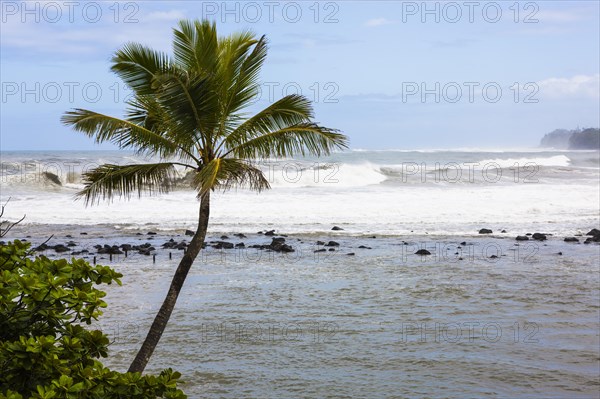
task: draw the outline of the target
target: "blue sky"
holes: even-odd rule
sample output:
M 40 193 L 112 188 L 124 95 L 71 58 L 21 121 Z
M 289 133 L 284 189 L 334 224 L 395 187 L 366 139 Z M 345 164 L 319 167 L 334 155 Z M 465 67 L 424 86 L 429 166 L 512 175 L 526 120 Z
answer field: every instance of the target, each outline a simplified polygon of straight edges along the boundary
M 127 41 L 136 41 L 169 52 L 173 26 L 182 18 L 208 18 L 216 20 L 221 35 L 246 28 L 267 36 L 270 42 L 269 56 L 263 71 L 262 95 L 253 107 L 257 109 L 288 93 L 300 92 L 315 101 L 316 119 L 322 124 L 340 129 L 350 137 L 352 148 L 515 148 L 536 146 L 543 134 L 557 128 L 596 127 L 600 124 L 599 1 L 502 2 L 318 1 L 195 2 L 187 1 L 86 1 L 2 1 L 0 41 L 1 79 L 0 150 L 63 150 L 112 149 L 107 145 L 101 146 L 59 124 L 61 113 L 76 107 L 122 116 L 128 91 L 109 70 L 111 54 Z

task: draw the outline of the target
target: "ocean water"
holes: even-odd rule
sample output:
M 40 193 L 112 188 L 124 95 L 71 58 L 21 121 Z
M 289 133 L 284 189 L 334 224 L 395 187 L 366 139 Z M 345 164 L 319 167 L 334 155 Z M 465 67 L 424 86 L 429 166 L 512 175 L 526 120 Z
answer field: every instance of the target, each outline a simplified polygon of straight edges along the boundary
M 350 151 L 319 159 L 268 160 L 260 163 L 273 188 L 259 195 L 242 189 L 213 195 L 208 248 L 201 253 L 190 273 L 168 327 L 146 371 L 153 373 L 169 366 L 183 372 L 183 388 L 191 397 L 228 398 L 468 398 L 597 398 L 600 387 L 600 244 L 583 244 L 587 231 L 600 226 L 600 165 L 598 151 L 486 151 L 467 149 L 459 151 Z M 195 228 L 198 204 L 193 191 L 181 184 L 169 194 L 89 207 L 72 199 L 81 185 L 80 172 L 101 163 L 145 162 L 133 155 L 116 152 L 2 153 L 1 202 L 10 198 L 5 215 L 10 221 L 28 215 L 5 239 L 25 238 L 37 245 L 52 235 L 49 245 L 75 241 L 74 251 L 90 250 L 82 255 L 123 272 L 123 286 L 106 286 L 108 307 L 98 326 L 114 341 L 105 364 L 126 371 L 163 299 L 182 251 L 161 249 L 163 242 L 187 240 L 183 230 Z M 157 248 L 155 258 L 135 253 L 110 257 L 94 253 L 97 244 L 149 243 Z M 277 230 L 296 251 L 285 254 L 249 248 L 251 244 L 267 244 L 272 240 L 257 231 Z M 548 240 L 515 242 L 515 236 L 538 232 L 548 233 Z M 209 245 L 216 240 L 245 243 L 245 248 L 217 249 Z M 49 171 L 61 180 L 57 185 L 42 174 Z M 480 227 L 494 230 L 490 236 L 477 234 Z M 580 243 L 564 243 L 566 236 L 576 236 Z M 333 240 L 340 246 L 331 247 L 316 243 Z M 71 256 L 46 250 L 47 257 Z M 415 255 L 418 249 L 430 250 L 430 256 Z
M 263 161 L 258 163 L 271 183 L 272 189 L 259 194 L 242 189 L 213 195 L 211 215 L 211 231 L 255 232 L 258 227 L 269 226 L 291 233 L 311 233 L 328 231 L 332 225 L 338 225 L 353 234 L 469 234 L 482 227 L 515 232 L 532 228 L 558 234 L 575 234 L 598 224 L 599 182 L 599 156 L 597 151 L 522 151 L 499 152 L 465 151 L 365 151 L 357 150 L 319 159 L 298 159 Z M 74 195 L 81 187 L 81 173 L 103 163 L 121 164 L 146 162 L 130 154 L 119 152 L 32 152 L 26 153 L 3 152 L 1 178 L 2 199 L 11 198 L 9 210 L 12 215 L 27 214 L 26 224 L 108 225 L 120 229 L 152 228 L 165 231 L 195 227 L 198 206 L 193 190 L 181 186 L 169 194 L 129 201 L 116 200 L 110 205 L 105 203 L 86 208 L 82 201 L 74 202 Z M 45 178 L 44 172 L 51 172 L 60 179 L 61 186 Z

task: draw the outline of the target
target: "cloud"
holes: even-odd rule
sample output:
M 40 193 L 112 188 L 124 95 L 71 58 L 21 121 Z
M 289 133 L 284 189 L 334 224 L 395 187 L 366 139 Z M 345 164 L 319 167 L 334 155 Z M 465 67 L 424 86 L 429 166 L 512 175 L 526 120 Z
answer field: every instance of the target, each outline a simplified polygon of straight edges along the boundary
M 569 11 L 563 10 L 560 11 L 556 10 L 541 10 L 536 13 L 531 15 L 531 18 L 539 20 L 540 23 L 551 22 L 555 22 L 562 23 L 579 21 L 584 19 L 586 17 L 580 11 L 570 10 Z
M 600 74 L 596 74 L 594 75 L 577 75 L 570 78 L 559 78 L 553 77 L 537 82 L 540 91 L 540 95 L 551 98 L 578 97 L 600 99 Z
M 184 12 L 180 10 L 171 10 L 169 11 L 158 11 L 152 12 L 148 14 L 144 17 L 144 21 L 178 21 L 187 18 Z
M 369 27 L 375 27 L 387 25 L 393 23 L 393 21 L 387 19 L 382 17 L 383 18 L 376 18 L 367 20 L 364 24 L 364 26 Z

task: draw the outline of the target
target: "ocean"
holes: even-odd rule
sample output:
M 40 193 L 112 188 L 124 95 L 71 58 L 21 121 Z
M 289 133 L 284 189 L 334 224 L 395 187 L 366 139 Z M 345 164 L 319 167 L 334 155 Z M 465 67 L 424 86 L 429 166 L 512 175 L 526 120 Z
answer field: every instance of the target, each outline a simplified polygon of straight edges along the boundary
M 260 193 L 240 189 L 212 194 L 208 248 L 202 252 L 191 271 L 167 329 L 146 370 L 153 373 L 169 366 L 183 373 L 183 389 L 192 397 L 247 398 L 332 398 L 355 397 L 373 398 L 470 397 L 509 398 L 596 398 L 600 387 L 600 244 L 584 242 L 589 230 L 600 227 L 600 159 L 598 151 L 506 150 L 463 149 L 459 150 L 352 150 L 325 157 L 258 161 L 273 189 Z M 182 181 L 168 194 L 87 206 L 73 197 L 82 186 L 81 173 L 103 163 L 124 164 L 148 161 L 126 152 L 99 151 L 95 152 L 1 152 L 0 199 L 3 205 L 10 197 L 3 219 L 14 221 L 26 216 L 3 240 L 20 238 L 38 245 L 52 235 L 49 246 L 73 241 L 72 252 L 123 272 L 123 287 L 106 287 L 108 306 L 98 325 L 113 341 L 106 365 L 126 371 L 162 301 L 182 250 L 162 248 L 164 243 L 186 241 L 185 230 L 196 228 L 198 205 L 194 192 Z M 133 252 L 111 256 L 98 253 L 95 246 L 128 244 L 152 244 L 154 257 Z M 296 250 L 288 254 L 250 248 L 271 243 L 270 229 Z M 214 248 L 216 240 L 240 244 L 233 249 Z M 51 257 L 72 256 L 49 249 L 42 252 Z M 544 233 L 546 240 L 532 240 L 532 233 Z M 419 249 L 429 250 L 430 256 L 415 255 Z M 575 237 L 577 242 L 564 242 L 564 237 Z M 529 241 L 515 241 L 528 233 Z M 478 234 L 485 227 L 491 234 Z

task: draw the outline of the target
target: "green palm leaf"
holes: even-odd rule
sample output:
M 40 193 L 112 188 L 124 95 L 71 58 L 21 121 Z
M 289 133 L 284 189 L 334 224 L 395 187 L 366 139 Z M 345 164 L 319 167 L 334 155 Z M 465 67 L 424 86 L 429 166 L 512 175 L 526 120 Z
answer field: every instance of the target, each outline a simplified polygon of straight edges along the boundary
M 85 199 L 86 204 L 90 204 L 101 199 L 106 200 L 112 199 L 116 196 L 130 198 L 133 193 L 137 192 L 140 198 L 143 192 L 151 194 L 168 192 L 170 188 L 172 180 L 175 175 L 175 169 L 173 163 L 156 163 L 153 164 L 123 165 L 105 164 L 83 174 L 84 183 L 84 187 L 81 191 L 77 193 L 77 197 L 81 197 Z
M 138 95 L 153 94 L 156 90 L 155 78 L 168 69 L 171 62 L 168 56 L 161 52 L 156 51 L 137 43 L 128 43 L 121 49 L 116 52 L 112 59 L 113 64 L 111 70 L 115 73 Z
M 245 142 L 250 139 L 266 133 L 279 130 L 294 125 L 305 122 L 309 122 L 313 115 L 312 107 L 310 102 L 306 97 L 294 94 L 286 96 L 272 104 L 241 124 L 224 139 L 223 143 L 226 148 L 233 148 Z
M 248 140 L 226 152 L 237 158 L 252 159 L 279 157 L 288 157 L 295 154 L 320 156 L 330 154 L 333 150 L 347 148 L 347 138 L 337 130 L 320 126 L 314 123 L 300 123 L 261 135 Z
M 195 175 L 194 183 L 200 195 L 208 190 L 217 189 L 227 190 L 233 187 L 246 187 L 252 190 L 259 191 L 270 188 L 270 184 L 261 170 L 244 160 L 231 158 L 215 158 L 210 162 L 203 166 L 201 170 Z
M 176 143 L 161 135 L 155 132 L 129 121 L 82 109 L 74 109 L 76 110 L 66 112 L 61 119 L 64 124 L 70 126 L 74 129 L 94 138 L 97 143 L 108 142 L 115 144 L 121 148 L 131 148 L 142 151 L 149 155 L 158 155 L 165 158 L 176 155 L 180 152 L 180 148 Z

